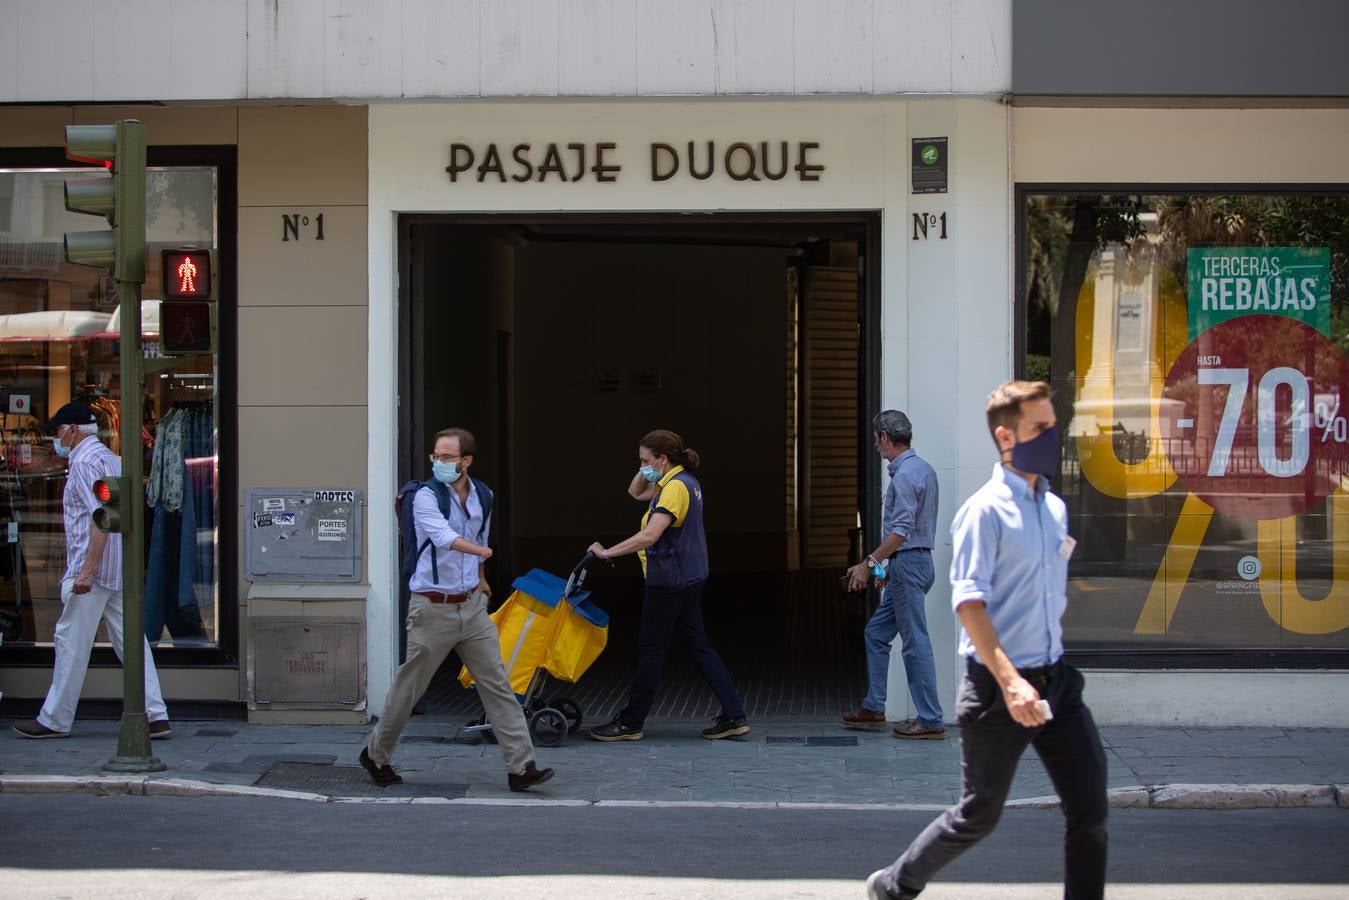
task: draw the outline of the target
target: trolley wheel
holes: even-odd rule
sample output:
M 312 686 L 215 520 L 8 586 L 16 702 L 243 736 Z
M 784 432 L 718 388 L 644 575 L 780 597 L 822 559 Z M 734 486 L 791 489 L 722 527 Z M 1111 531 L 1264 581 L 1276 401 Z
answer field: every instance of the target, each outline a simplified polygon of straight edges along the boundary
M 559 746 L 564 742 L 568 732 L 568 722 L 566 716 L 558 710 L 553 708 L 545 708 L 536 712 L 531 718 L 529 724 L 529 730 L 536 746 L 553 747 Z
M 568 735 L 574 735 L 579 731 L 583 722 L 582 710 L 577 702 L 566 696 L 551 699 L 549 705 L 561 712 L 566 718 L 568 722 Z

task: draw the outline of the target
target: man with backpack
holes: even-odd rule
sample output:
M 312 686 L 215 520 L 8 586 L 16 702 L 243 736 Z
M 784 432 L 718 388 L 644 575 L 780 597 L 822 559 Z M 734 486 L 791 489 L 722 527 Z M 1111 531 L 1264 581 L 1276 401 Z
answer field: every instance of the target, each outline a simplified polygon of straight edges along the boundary
M 358 761 L 377 785 L 386 786 L 404 781 L 388 762 L 414 706 L 451 650 L 457 653 L 477 682 L 477 689 L 508 767 L 508 785 L 511 791 L 524 791 L 553 777 L 553 768 L 538 769 L 524 713 L 510 685 L 500 651 L 499 635 L 486 610 L 491 591 L 482 568 L 493 552 L 487 545 L 494 495 L 484 483 L 467 475 L 477 448 L 473 434 L 458 427 L 437 432 L 432 455 L 433 480 L 409 483 L 400 490 L 398 506 L 402 547 L 402 576 L 411 593 L 407 622 L 407 657 L 394 676 L 382 713 Z

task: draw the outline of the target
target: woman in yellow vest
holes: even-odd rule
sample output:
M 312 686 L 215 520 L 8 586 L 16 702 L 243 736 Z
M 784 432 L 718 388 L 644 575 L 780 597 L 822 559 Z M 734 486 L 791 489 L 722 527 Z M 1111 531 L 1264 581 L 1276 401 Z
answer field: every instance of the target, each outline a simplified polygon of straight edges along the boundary
M 627 704 L 611 722 L 589 730 L 591 738 L 601 741 L 641 740 L 643 724 L 653 702 L 674 635 L 682 636 L 694 661 L 721 703 L 722 711 L 711 726 L 701 732 L 706 739 L 721 739 L 749 733 L 742 701 L 721 658 L 705 636 L 700 599 L 709 573 L 701 487 L 696 476 L 701 458 L 672 431 L 655 430 L 644 436 L 639 447 L 640 466 L 627 491 L 634 499 L 647 504 L 640 532 L 607 549 L 597 542 L 588 549 L 598 557 L 607 560 L 636 552 L 641 559 L 646 580 L 638 650 L 638 661 Z

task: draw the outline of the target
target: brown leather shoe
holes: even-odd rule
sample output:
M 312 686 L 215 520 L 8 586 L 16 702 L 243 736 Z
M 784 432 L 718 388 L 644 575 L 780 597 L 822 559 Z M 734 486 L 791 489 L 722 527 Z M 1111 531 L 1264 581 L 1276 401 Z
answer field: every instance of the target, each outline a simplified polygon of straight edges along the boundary
M 388 764 L 376 765 L 368 753 L 368 748 L 363 748 L 358 758 L 359 763 L 367 772 L 369 776 L 375 784 L 381 787 L 403 783 L 403 778 Z
M 887 722 L 884 712 L 877 712 L 860 706 L 854 710 L 843 714 L 842 723 L 843 728 L 862 730 L 880 730 L 887 726 Z
M 16 723 L 12 726 L 14 731 L 24 738 L 35 739 L 69 738 L 69 732 L 61 732 L 48 728 L 35 719 Z
M 533 786 L 544 783 L 553 777 L 556 772 L 551 768 L 538 769 L 534 761 L 530 761 L 523 772 L 519 774 L 508 773 L 508 785 L 510 790 L 514 792 L 521 792 L 526 791 Z
M 944 727 L 931 727 L 923 725 L 915 720 L 910 720 L 895 727 L 892 732 L 894 738 L 913 740 L 943 740 L 945 732 Z
M 149 735 L 151 740 L 162 740 L 170 738 L 172 735 L 171 724 L 169 720 L 160 720 L 148 723 L 148 727 Z

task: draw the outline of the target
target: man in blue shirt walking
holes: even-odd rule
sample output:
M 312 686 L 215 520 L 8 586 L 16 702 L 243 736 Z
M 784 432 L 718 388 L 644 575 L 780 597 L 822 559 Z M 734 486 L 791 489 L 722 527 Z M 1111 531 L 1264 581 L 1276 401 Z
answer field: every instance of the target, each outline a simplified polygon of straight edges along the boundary
M 395 673 L 382 713 L 357 759 L 374 783 L 384 788 L 404 781 L 389 763 L 413 708 L 450 652 L 455 652 L 472 675 L 494 735 L 507 764 L 509 790 L 520 792 L 552 779 L 554 769 L 537 767 L 528 724 L 510 683 L 501 652 L 499 631 L 487 613 L 490 590 L 483 565 L 493 555 L 488 543 L 491 521 L 488 487 L 468 475 L 476 454 L 476 438 L 464 428 L 449 428 L 436 433 L 430 460 L 434 479 L 448 495 L 448 508 L 442 513 L 436 490 L 429 482 L 420 487 L 412 499 L 417 561 L 407 583 L 411 596 L 407 618 L 407 659 Z
M 939 870 L 992 831 L 1001 815 L 1020 757 L 1033 744 L 1061 799 L 1066 823 L 1065 858 L 1065 898 L 1080 900 L 1103 897 L 1107 846 L 1106 762 L 1096 725 L 1082 698 L 1083 676 L 1063 661 L 1061 618 L 1066 608 L 1067 566 L 1076 542 L 1068 535 L 1066 506 L 1047 484 L 1060 465 L 1056 419 L 1047 383 L 1010 380 L 991 392 L 986 406 L 988 425 L 1001 459 L 990 480 L 964 503 L 953 522 L 952 602 L 962 626 L 960 649 L 967 671 L 956 702 L 962 753 L 962 797 L 926 828 L 891 867 L 874 872 L 867 880 L 868 897 L 877 898 L 915 898 Z
M 885 710 L 891 646 L 897 634 L 901 637 L 903 658 L 909 690 L 917 716 L 892 730 L 896 739 L 944 739 L 943 715 L 938 697 L 935 663 L 926 623 L 925 599 L 935 580 L 932 556 L 938 504 L 938 486 L 935 470 L 912 450 L 912 424 L 903 412 L 888 409 L 874 417 L 873 428 L 876 449 L 887 460 L 890 479 L 883 501 L 884 539 L 870 556 L 848 570 L 849 590 L 861 590 L 872 577 L 884 587 L 882 599 L 864 631 L 868 668 L 868 692 L 860 707 L 843 715 L 843 727 L 855 729 L 885 728 Z

